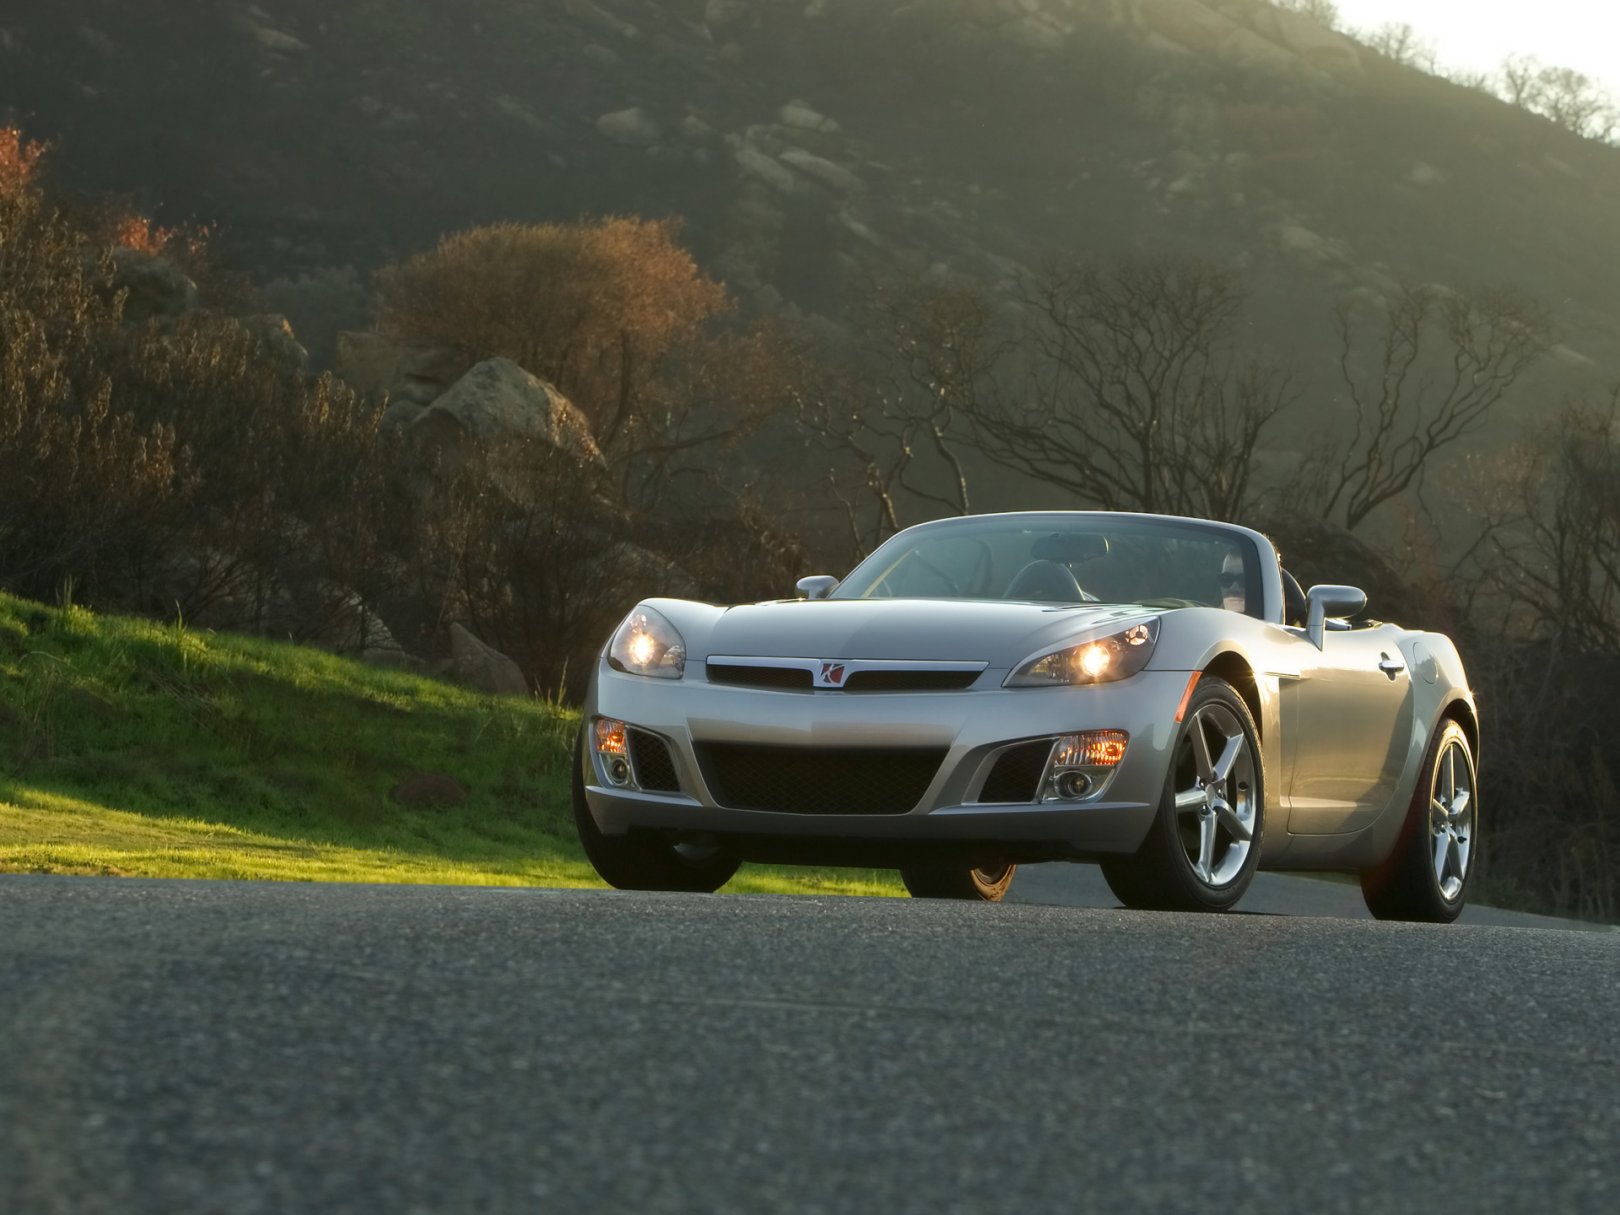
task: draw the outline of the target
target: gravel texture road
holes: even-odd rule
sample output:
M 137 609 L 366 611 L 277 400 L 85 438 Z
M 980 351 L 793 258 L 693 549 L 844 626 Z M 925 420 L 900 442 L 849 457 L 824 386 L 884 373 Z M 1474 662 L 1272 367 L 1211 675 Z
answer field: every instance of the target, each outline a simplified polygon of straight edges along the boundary
M 992 906 L 875 899 L 0 877 L 0 1212 L 495 1212 L 1462 1211 L 1616 1211 L 1620 1201 L 1620 933 L 1462 924 L 1438 928 L 1311 915 L 1184 916 L 1022 902 Z

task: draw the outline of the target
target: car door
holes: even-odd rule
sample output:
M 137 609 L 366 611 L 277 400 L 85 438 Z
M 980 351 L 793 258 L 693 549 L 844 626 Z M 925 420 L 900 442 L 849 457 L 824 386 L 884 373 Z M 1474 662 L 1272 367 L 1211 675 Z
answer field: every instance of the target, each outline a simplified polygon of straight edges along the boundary
M 1408 753 L 1414 710 L 1410 674 L 1398 642 L 1403 630 L 1391 624 L 1370 628 L 1328 629 L 1320 652 L 1307 644 L 1298 677 L 1284 693 L 1296 702 L 1287 708 L 1287 718 L 1295 732 L 1289 769 L 1289 831 L 1298 834 L 1349 833 L 1371 824 L 1393 800 Z

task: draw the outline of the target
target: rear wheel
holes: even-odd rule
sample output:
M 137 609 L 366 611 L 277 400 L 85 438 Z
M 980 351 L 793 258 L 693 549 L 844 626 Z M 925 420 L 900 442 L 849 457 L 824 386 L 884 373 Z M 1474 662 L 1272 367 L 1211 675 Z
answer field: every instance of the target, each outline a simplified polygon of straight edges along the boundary
M 1009 861 L 1002 864 L 975 868 L 934 864 L 904 866 L 899 870 L 902 880 L 912 897 L 996 902 L 1003 899 L 1012 882 L 1017 866 Z
M 590 812 L 584 788 L 584 738 L 575 751 L 573 770 L 573 806 L 576 829 L 587 857 L 602 879 L 618 889 L 711 892 L 726 884 L 741 865 L 738 859 L 716 845 L 670 842 L 656 835 L 629 834 L 617 837 L 600 832 Z
M 1257 868 L 1263 825 L 1263 767 L 1257 731 L 1247 706 L 1231 685 L 1216 676 L 1202 676 L 1188 702 L 1174 749 L 1159 810 L 1145 841 L 1134 855 L 1104 860 L 1100 867 L 1111 890 L 1127 908 L 1159 910 L 1224 911 L 1235 905 L 1246 891 Z
M 1359 875 L 1364 899 L 1369 911 L 1378 919 L 1446 923 L 1455 920 L 1462 910 L 1472 872 L 1473 849 L 1477 826 L 1477 778 L 1468 736 L 1454 720 L 1446 720 L 1431 746 L 1424 773 L 1417 784 L 1400 836 L 1388 859 L 1380 866 Z

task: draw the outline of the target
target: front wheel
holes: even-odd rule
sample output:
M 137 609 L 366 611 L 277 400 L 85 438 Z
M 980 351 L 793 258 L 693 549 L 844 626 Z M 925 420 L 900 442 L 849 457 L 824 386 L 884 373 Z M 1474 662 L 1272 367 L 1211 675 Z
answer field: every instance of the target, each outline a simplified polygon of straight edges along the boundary
M 1399 837 L 1388 859 L 1381 865 L 1359 875 L 1367 909 L 1378 919 L 1446 923 L 1455 920 L 1463 908 L 1470 878 L 1478 814 L 1476 772 L 1468 736 L 1455 721 L 1447 719 L 1437 735 L 1414 793 Z
M 1246 891 L 1258 866 L 1263 824 L 1263 765 L 1256 728 L 1247 706 L 1230 684 L 1214 675 L 1201 677 L 1187 705 L 1173 751 L 1159 810 L 1145 840 L 1134 855 L 1102 861 L 1102 873 L 1114 895 L 1129 909 L 1224 911 L 1234 906 Z
M 997 902 L 1004 898 L 1016 872 L 1016 864 L 1004 862 L 1000 864 L 975 868 L 934 864 L 903 866 L 900 870 L 902 881 L 912 897 Z
M 576 828 L 585 854 L 602 879 L 618 889 L 699 892 L 713 892 L 728 882 L 740 866 L 738 859 L 717 846 L 670 843 L 656 836 L 629 834 L 617 837 L 603 833 L 596 825 L 586 799 L 584 779 L 584 738 L 574 754 L 572 796 Z

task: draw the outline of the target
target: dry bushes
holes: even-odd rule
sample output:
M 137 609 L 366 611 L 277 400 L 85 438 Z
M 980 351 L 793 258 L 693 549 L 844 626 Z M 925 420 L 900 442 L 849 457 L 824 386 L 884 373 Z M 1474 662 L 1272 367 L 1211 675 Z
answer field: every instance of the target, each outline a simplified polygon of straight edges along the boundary
M 689 253 L 679 243 L 674 222 L 616 218 L 589 224 L 494 224 L 449 236 L 436 248 L 378 273 L 378 320 L 381 330 L 414 342 L 450 346 L 471 362 L 499 354 L 554 384 L 586 413 L 604 449 L 622 446 L 643 420 L 637 407 L 666 355 L 728 306 L 724 288 L 701 274 Z
M 175 493 L 183 465 L 171 427 L 139 418 L 127 408 L 104 364 L 103 351 L 117 336 L 120 301 L 107 293 L 111 268 L 104 254 L 50 205 L 33 181 L 41 150 L 9 130 L 0 133 L 0 582 L 21 593 L 48 598 L 69 578 L 93 593 L 126 584 L 152 556 L 154 526 Z
M 293 564 L 313 578 L 334 576 L 354 563 L 355 536 L 375 533 L 354 504 L 375 483 L 368 455 L 375 436 L 375 413 L 334 380 L 308 382 L 291 339 L 205 309 L 127 324 L 113 256 L 152 259 L 154 247 L 200 257 L 199 235 L 167 232 L 138 217 L 107 227 L 92 210 L 59 208 L 37 180 L 41 151 L 9 131 L 0 133 L 0 457 L 0 584 L 20 594 L 50 599 L 68 582 L 90 604 L 202 616 L 232 603 L 221 623 L 270 627 L 261 607 L 283 590 Z

